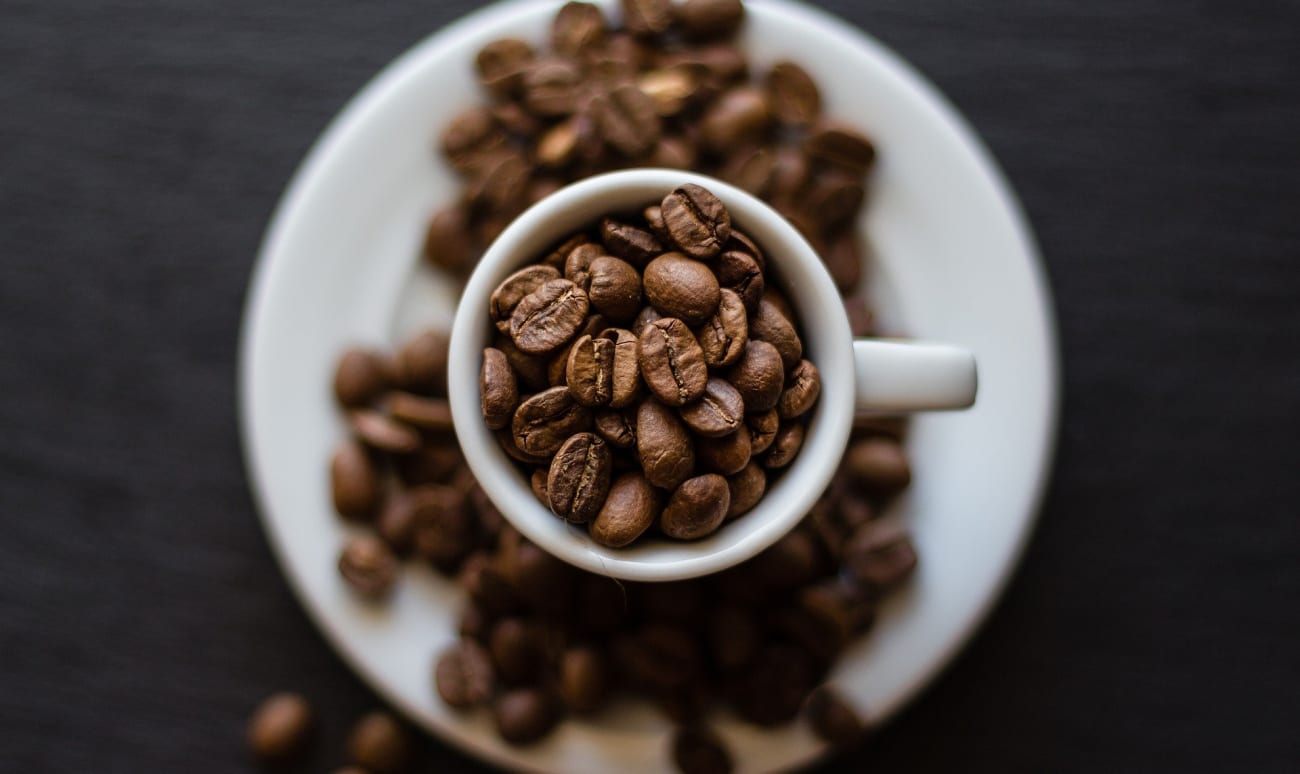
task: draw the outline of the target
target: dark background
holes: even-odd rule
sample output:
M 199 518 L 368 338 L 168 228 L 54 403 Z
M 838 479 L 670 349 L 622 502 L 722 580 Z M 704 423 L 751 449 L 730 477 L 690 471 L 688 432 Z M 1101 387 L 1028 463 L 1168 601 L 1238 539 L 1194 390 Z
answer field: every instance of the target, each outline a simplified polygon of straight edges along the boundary
M 1294 437 L 1300 428 L 1300 62 L 1295 1 L 1067 0 L 825 2 L 902 53 L 946 91 L 988 142 L 1022 198 L 1041 243 L 1058 304 L 1066 393 L 1053 484 L 1027 557 L 988 624 L 950 670 L 856 757 L 854 768 L 884 771 L 1294 771 L 1300 760 L 1300 459 Z M 0 769 L 7 771 L 248 771 L 241 731 L 248 708 L 273 689 L 299 688 L 318 700 L 326 734 L 312 771 L 341 763 L 341 729 L 378 700 L 348 672 L 301 612 L 271 557 L 248 495 L 236 432 L 234 362 L 246 282 L 270 211 L 309 144 L 353 93 L 393 56 L 474 5 L 469 2 L 128 2 L 0 0 L 0 515 Z M 463 756 L 429 740 L 423 747 L 429 771 L 476 770 Z

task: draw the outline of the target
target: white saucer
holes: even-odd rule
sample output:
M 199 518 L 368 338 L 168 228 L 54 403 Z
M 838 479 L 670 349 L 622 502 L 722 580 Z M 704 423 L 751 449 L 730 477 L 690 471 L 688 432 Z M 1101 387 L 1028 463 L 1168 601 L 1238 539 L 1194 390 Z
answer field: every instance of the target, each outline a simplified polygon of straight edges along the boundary
M 568 721 L 540 745 L 516 750 L 498 740 L 485 713 L 458 714 L 442 705 L 430 680 L 435 654 L 454 639 L 461 594 L 430 571 L 409 569 L 390 605 L 376 607 L 357 602 L 338 579 L 334 563 L 346 530 L 328 500 L 327 459 L 345 430 L 328 389 L 335 360 L 345 344 L 392 344 L 421 325 L 450 321 L 455 292 L 417 263 L 428 214 L 451 199 L 458 183 L 434 152 L 439 127 L 454 113 L 480 99 L 472 72 L 473 55 L 485 42 L 505 35 L 541 39 L 558 2 L 516 1 L 484 9 L 440 31 L 392 63 L 350 103 L 314 147 L 279 204 L 254 274 L 242 333 L 240 382 L 241 416 L 247 463 L 268 535 L 297 594 L 331 642 L 363 677 L 418 724 L 485 760 L 508 768 L 552 772 L 671 771 L 667 723 L 651 708 L 630 704 L 593 721 Z M 869 281 L 890 328 L 975 350 L 981 371 L 978 407 L 968 412 L 918 418 L 909 437 L 915 480 L 900 515 L 912 525 L 921 560 L 914 584 L 890 601 L 873 630 L 841 659 L 832 679 L 878 722 L 915 695 L 963 645 L 998 597 L 1026 540 L 1046 482 L 1058 410 L 1057 357 L 1049 297 L 1031 235 L 1002 175 L 967 125 L 935 89 L 894 54 L 833 16 L 790 2 L 752 0 L 743 41 L 754 63 L 795 58 L 819 80 L 830 114 L 867 129 L 881 151 L 864 227 L 879 257 Z M 824 749 L 800 723 L 774 732 L 720 717 L 717 723 L 742 772 L 781 770 L 808 763 Z

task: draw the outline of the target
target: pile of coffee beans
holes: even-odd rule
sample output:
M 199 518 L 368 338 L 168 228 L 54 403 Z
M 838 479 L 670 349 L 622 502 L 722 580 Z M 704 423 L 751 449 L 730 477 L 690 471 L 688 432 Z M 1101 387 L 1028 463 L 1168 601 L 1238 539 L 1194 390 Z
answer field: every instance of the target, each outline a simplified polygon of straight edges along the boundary
M 728 210 L 709 190 L 687 183 L 637 213 L 603 217 L 591 230 L 571 235 L 537 261 L 509 275 L 491 294 L 488 313 L 497 330 L 493 346 L 484 351 L 480 380 L 483 418 L 506 452 L 531 473 L 537 497 L 559 518 L 587 527 L 594 541 L 613 548 L 630 545 L 653 527 L 668 539 L 702 539 L 757 505 L 769 478 L 791 464 L 803 443 L 805 419 L 821 393 L 819 372 L 807 358 L 789 305 L 773 286 L 761 248 L 732 224 Z
M 265 698 L 253 711 L 247 723 L 246 738 L 249 749 L 260 763 L 274 767 L 287 767 L 299 763 L 306 753 L 315 731 L 315 712 L 306 698 L 299 693 L 279 692 Z M 345 747 L 350 764 L 336 770 L 336 774 L 399 774 L 409 770 L 413 747 L 408 730 L 388 712 L 373 711 L 358 719 L 347 734 Z
M 620 692 L 644 696 L 660 705 L 677 729 L 665 737 L 665 753 L 686 773 L 729 771 L 732 757 L 707 725 L 710 706 L 725 704 L 750 723 L 773 727 L 802 715 L 816 734 L 836 745 L 849 746 L 863 735 L 863 715 L 821 681 L 844 646 L 870 629 L 879 602 L 911 574 L 917 557 L 904 528 L 878 514 L 911 482 L 901 420 L 860 423 L 831 486 L 799 526 L 759 556 L 712 577 L 666 584 L 622 583 L 578 570 L 548 555 L 508 525 L 468 472 L 452 434 L 446 395 L 446 336 L 429 330 L 403 343 L 394 354 L 357 348 L 340 357 L 333 390 L 352 430 L 330 463 L 333 499 L 339 514 L 361 527 L 340 553 L 340 576 L 359 594 L 378 601 L 393 586 L 403 557 L 430 564 L 466 589 L 457 642 L 438 657 L 432 682 L 450 706 L 490 711 L 503 738 L 516 745 L 542 738 L 564 715 L 590 716 Z M 458 278 L 468 277 L 483 249 L 524 207 L 571 181 L 594 173 L 636 166 L 670 167 L 710 173 L 757 194 L 781 211 L 817 249 L 842 292 L 855 335 L 874 334 L 873 317 L 861 294 L 863 254 L 854 229 L 875 151 L 860 131 L 824 116 L 818 86 L 799 64 L 784 61 L 755 73 L 731 37 L 745 22 L 740 0 L 621 0 L 621 29 L 592 4 L 567 3 L 554 20 L 545 48 L 516 38 L 489 43 L 474 62 L 487 100 L 448 121 L 440 139 L 443 155 L 464 180 L 463 197 L 432 217 L 423 249 L 429 264 Z M 521 357 L 509 334 L 483 364 L 486 374 L 515 373 L 517 393 L 494 391 L 484 419 L 512 434 L 516 400 L 568 382 L 568 363 Z M 588 409 L 596 436 L 617 449 L 634 439 L 614 419 L 626 410 L 629 383 L 613 376 L 640 339 L 601 338 L 602 324 L 577 360 L 611 363 L 611 379 L 590 380 L 588 398 L 606 405 Z M 642 213 L 649 227 L 589 235 L 592 246 L 640 270 L 645 295 L 644 265 L 606 248 L 607 239 L 633 251 L 642 230 L 657 235 L 658 214 Z M 646 491 L 617 484 L 624 472 L 612 469 L 608 501 L 618 497 L 632 513 Z M 771 448 L 781 427 L 778 421 L 748 423 L 752 447 Z M 604 284 L 596 293 L 615 316 L 628 313 Z M 766 469 L 752 462 L 740 469 L 751 492 Z M 628 334 L 652 322 L 639 304 Z M 729 350 L 721 337 L 708 345 L 715 358 Z M 680 420 L 680 413 L 656 398 L 659 413 Z M 776 294 L 766 301 L 791 321 Z M 534 489 L 544 492 L 548 477 L 534 476 Z M 609 270 L 602 281 L 618 286 L 619 274 Z

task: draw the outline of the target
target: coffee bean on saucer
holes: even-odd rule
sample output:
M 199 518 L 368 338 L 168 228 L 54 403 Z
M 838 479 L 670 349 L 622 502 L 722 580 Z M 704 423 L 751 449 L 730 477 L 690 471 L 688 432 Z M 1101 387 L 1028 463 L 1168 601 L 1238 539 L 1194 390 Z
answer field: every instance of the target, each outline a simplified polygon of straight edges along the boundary
M 763 92 L 750 86 L 739 86 L 725 92 L 716 100 L 702 119 L 700 127 L 701 137 L 706 148 L 717 154 L 726 154 L 728 150 L 746 146 L 759 140 L 768 131 L 771 115 L 767 99 Z M 665 207 L 665 220 L 669 219 Z
M 508 97 L 518 94 L 523 86 L 523 77 L 528 65 L 533 61 L 536 55 L 532 47 L 528 42 L 513 37 L 491 41 L 478 52 L 475 62 L 480 83 L 490 92 L 501 97 Z
M 828 686 L 822 685 L 809 695 L 804 710 L 806 716 L 815 734 L 820 738 L 838 747 L 846 747 L 862 739 L 866 729 L 865 724 L 856 711 L 842 696 Z
M 451 434 L 453 427 L 449 403 L 446 399 L 421 396 L 395 389 L 385 395 L 384 406 L 391 417 L 426 432 L 434 434 Z
M 910 467 L 901 445 L 894 439 L 882 436 L 875 436 L 852 442 L 846 452 L 842 465 L 854 482 L 869 493 L 881 496 L 890 496 L 907 487 L 911 480 Z
M 693 38 L 718 38 L 730 35 L 739 27 L 744 18 L 744 7 L 741 0 L 687 0 L 676 7 L 677 21 L 686 35 Z
M 819 116 L 821 105 L 820 93 L 814 80 L 803 68 L 796 63 L 787 60 L 776 63 L 768 72 L 765 84 L 773 115 L 781 123 L 797 127 L 805 127 L 811 125 Z
M 403 388 L 419 394 L 445 396 L 449 339 L 446 333 L 440 330 L 428 330 L 407 341 L 398 351 L 397 360 L 398 381 Z
M 378 470 L 369 452 L 357 441 L 350 439 L 339 445 L 332 458 L 330 472 L 332 500 L 336 510 L 343 516 L 354 519 L 365 519 L 373 514 L 381 502 L 382 494 Z
M 558 719 L 558 714 L 552 700 L 540 690 L 532 688 L 521 688 L 503 693 L 493 702 L 493 715 L 499 735 L 508 743 L 514 745 L 525 745 L 538 741 L 550 731 Z
M 634 35 L 651 37 L 663 34 L 670 28 L 674 19 L 674 9 L 671 0 L 622 0 L 621 5 L 624 26 Z
M 382 357 L 373 351 L 358 348 L 346 350 L 340 357 L 336 369 L 333 384 L 335 396 L 340 405 L 347 407 L 362 407 L 371 402 L 390 385 L 390 375 Z
M 876 153 L 873 144 L 858 131 L 844 124 L 827 121 L 815 126 L 804 141 L 804 152 L 814 160 L 860 177 L 865 174 L 874 162 Z
M 893 521 L 871 521 L 858 527 L 847 546 L 845 564 L 851 574 L 860 581 L 877 590 L 889 590 L 903 582 L 915 569 L 917 561 L 916 554 L 906 529 Z
M 590 713 L 601 707 L 609 690 L 609 668 L 605 657 L 597 648 L 578 646 L 566 649 L 560 658 L 559 675 L 560 694 L 567 708 L 575 712 Z
M 421 446 L 422 440 L 418 430 L 377 411 L 365 409 L 351 411 L 348 417 L 350 426 L 357 438 L 370 447 L 379 451 L 400 454 L 414 452 Z
M 248 722 L 246 733 L 247 742 L 254 755 L 260 759 L 270 761 L 284 761 L 302 752 L 311 732 L 314 721 L 314 712 L 305 698 L 296 693 L 280 692 L 267 697 L 254 711 Z
M 716 735 L 704 728 L 698 727 L 679 727 L 674 733 L 672 741 L 672 757 L 678 771 L 684 774 L 729 774 L 732 770 L 733 765 L 731 757 L 726 748 Z
M 601 10 L 593 4 L 582 2 L 569 2 L 560 8 L 552 23 L 550 40 L 552 49 L 561 56 L 576 57 L 603 44 L 607 34 L 607 25 Z
M 372 535 L 358 535 L 347 541 L 338 561 L 338 568 L 341 575 L 353 590 L 366 597 L 377 598 L 386 595 L 395 583 L 398 570 L 398 560 L 387 543 Z

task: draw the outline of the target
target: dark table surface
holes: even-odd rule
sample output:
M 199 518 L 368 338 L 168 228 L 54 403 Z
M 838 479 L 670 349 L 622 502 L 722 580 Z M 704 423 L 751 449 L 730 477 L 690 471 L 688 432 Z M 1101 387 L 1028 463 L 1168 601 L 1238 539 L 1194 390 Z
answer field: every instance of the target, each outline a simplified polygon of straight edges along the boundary
M 855 769 L 885 771 L 1295 771 L 1300 762 L 1300 460 L 1295 439 L 1300 425 L 1300 6 L 1292 0 L 1192 3 L 1176 0 L 945 2 L 937 0 L 824 3 L 900 51 L 940 86 L 981 132 L 1023 199 L 1042 247 L 1058 305 L 1066 388 L 1058 457 L 1040 525 L 1008 593 L 965 653 L 929 690 L 852 759 Z M 0 771 L 250 771 L 241 740 L 246 711 L 264 694 L 288 686 L 317 699 L 326 735 L 309 770 L 326 771 L 341 760 L 340 729 L 379 700 L 344 667 L 303 614 L 271 557 L 249 497 L 237 439 L 234 366 L 245 284 L 269 214 L 295 166 L 330 118 L 387 60 L 472 6 L 471 2 L 125 2 L 0 0 L 0 515 Z M 478 765 L 431 739 L 422 746 L 428 771 L 474 771 Z

